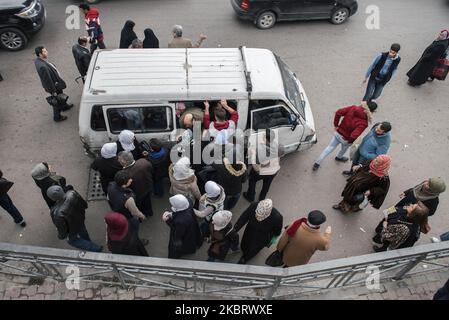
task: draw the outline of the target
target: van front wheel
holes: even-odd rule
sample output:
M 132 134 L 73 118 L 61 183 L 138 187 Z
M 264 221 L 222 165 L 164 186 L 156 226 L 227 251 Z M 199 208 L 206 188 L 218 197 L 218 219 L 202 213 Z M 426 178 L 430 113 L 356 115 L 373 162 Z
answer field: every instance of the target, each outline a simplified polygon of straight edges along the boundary
M 264 11 L 266 12 L 262 12 L 257 18 L 255 22 L 256 22 L 256 26 L 260 29 L 268 29 L 273 27 L 276 22 L 276 16 L 274 12 L 270 11 Z

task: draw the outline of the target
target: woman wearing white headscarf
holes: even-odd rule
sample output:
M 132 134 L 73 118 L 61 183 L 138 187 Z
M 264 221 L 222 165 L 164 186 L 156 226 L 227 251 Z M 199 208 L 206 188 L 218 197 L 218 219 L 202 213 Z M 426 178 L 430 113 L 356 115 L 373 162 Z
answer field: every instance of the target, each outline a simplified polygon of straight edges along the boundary
M 169 176 L 171 184 L 170 190 L 170 194 L 173 195 L 181 194 L 189 198 L 193 203 L 201 198 L 201 194 L 197 184 L 197 179 L 194 170 L 190 168 L 190 161 L 188 157 L 183 157 L 174 164 L 171 164 L 169 168 Z
M 119 135 L 118 139 L 120 139 L 116 142 L 117 146 L 117 154 L 121 152 L 122 151 L 127 151 L 132 153 L 135 161 L 143 157 L 142 150 L 133 132 L 129 130 L 122 130 Z
M 416 86 L 424 84 L 428 80 L 433 80 L 432 74 L 434 69 L 437 64 L 438 60 L 445 57 L 449 44 L 449 31 L 447 30 L 440 31 L 436 40 L 429 46 L 425 50 L 420 59 L 413 68 L 408 71 L 407 76 L 409 77 L 408 84 L 412 86 Z
M 213 262 L 217 260 L 220 261 L 224 261 L 229 249 L 236 251 L 238 250 L 239 236 L 232 226 L 231 219 L 232 221 L 232 212 L 223 210 L 217 212 L 213 215 L 212 222 L 210 226 L 211 244 L 208 251 L 208 261 Z
M 107 193 L 107 189 L 110 182 L 114 181 L 114 177 L 117 172 L 123 168 L 118 161 L 117 156 L 117 143 L 107 143 L 102 146 L 101 152 L 101 156 L 97 157 L 91 165 L 91 169 L 95 170 L 100 172 L 100 178 L 102 189 L 106 195 Z

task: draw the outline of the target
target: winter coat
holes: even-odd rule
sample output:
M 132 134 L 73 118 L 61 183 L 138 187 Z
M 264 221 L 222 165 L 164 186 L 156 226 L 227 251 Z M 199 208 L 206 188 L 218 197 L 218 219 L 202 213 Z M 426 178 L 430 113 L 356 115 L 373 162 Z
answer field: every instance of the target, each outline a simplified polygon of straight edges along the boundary
M 223 229 L 218 231 L 214 229 L 214 225 L 212 224 L 209 225 L 209 229 L 211 237 L 211 244 L 208 251 L 208 255 L 213 258 L 224 261 L 230 248 L 234 250 L 238 250 L 239 239 L 239 235 L 232 226 L 232 223 L 230 223 Z
M 195 175 L 190 176 L 192 177 L 177 181 L 173 176 L 173 169 L 174 165 L 172 163 L 169 168 L 169 176 L 171 184 L 169 192 L 172 195 L 182 194 L 194 202 L 196 200 L 200 200 L 201 194 L 197 184 L 197 179 Z
M 215 212 L 222 210 L 224 210 L 224 203 L 226 196 L 223 187 L 219 186 L 221 191 L 220 190 L 220 194 L 217 199 L 213 200 L 208 198 L 206 193 L 204 194 L 200 197 L 199 202 L 199 210 L 202 211 L 206 209 L 207 207 L 212 206 L 214 209 L 212 213 L 204 217 L 204 218 L 206 222 L 210 222 Z
M 321 233 L 320 229 L 311 229 L 306 223 L 302 223 L 293 237 L 289 237 L 286 231 L 284 231 L 277 245 L 278 250 L 283 252 L 283 261 L 285 265 L 289 267 L 307 264 L 313 255 L 318 250 L 325 251 L 329 249 L 330 241 L 330 234 Z
M 132 181 L 130 188 L 135 192 L 136 196 L 136 202 L 139 203 L 153 190 L 153 170 L 152 166 L 150 162 L 144 159 L 139 159 L 132 165 L 124 169 L 124 170 L 128 172 L 130 177 Z
M 114 254 L 132 255 L 139 256 L 149 256 L 147 251 L 141 240 L 139 239 L 138 235 L 138 231 L 134 226 L 134 225 L 130 223 L 128 228 L 128 232 L 123 239 L 119 240 L 111 240 L 108 235 L 108 247 L 110 251 Z
M 129 209 L 125 205 L 129 198 L 134 198 L 134 201 L 136 201 L 136 197 L 132 189 L 127 188 L 123 188 L 117 185 L 118 184 L 114 181 L 109 184 L 108 189 L 108 201 L 112 211 L 120 213 L 124 215 L 128 220 L 134 217 L 133 216 Z
M 61 91 L 66 88 L 66 84 L 59 74 L 58 70 L 55 69 L 57 68 L 46 61 L 38 57 L 35 61 L 35 66 L 37 71 L 43 87 L 45 91 L 51 94 L 58 92 L 56 91 Z
M 438 60 L 444 57 L 449 44 L 449 40 L 442 40 L 438 41 L 434 41 L 431 45 L 427 47 L 422 56 L 413 68 L 408 71 L 407 75 L 411 83 L 415 85 L 420 85 L 425 83 L 428 78 L 432 76 L 433 70 L 436 65 Z
M 84 226 L 85 216 L 85 211 L 88 206 L 86 201 L 74 190 L 66 192 L 62 201 L 58 202 L 52 207 L 50 212 L 53 222 L 57 228 L 58 232 L 58 239 L 65 239 L 68 237 L 73 237 L 77 236 Z
M 385 229 L 382 224 L 381 230 L 377 229 L 376 231 L 381 234 L 380 235 L 382 243 L 388 246 L 389 249 L 399 249 L 404 248 L 411 247 L 419 240 L 420 234 L 420 226 L 417 224 L 412 222 L 407 216 L 407 210 L 403 207 L 396 207 L 396 212 L 389 214 L 387 221 L 388 223 Z
M 90 50 L 78 44 L 76 44 L 72 46 L 72 53 L 74 57 L 77 68 L 81 76 L 86 76 L 90 63 L 91 59 L 91 55 Z
M 152 152 L 147 158 L 148 161 L 152 163 L 153 169 L 153 179 L 154 181 L 158 181 L 166 177 L 168 177 L 168 171 L 170 163 L 170 154 L 168 150 L 164 148 L 160 148 L 162 149 L 158 152 Z
M 237 221 L 234 228 L 237 232 L 244 226 L 246 225 L 246 227 L 241 240 L 241 247 L 245 261 L 249 260 L 259 253 L 262 249 L 270 244 L 272 237 L 281 235 L 283 221 L 283 217 L 277 209 L 273 208 L 271 214 L 265 219 L 259 222 L 256 218 L 256 213 L 255 213 L 258 203 L 252 203 L 242 214 Z
M 390 132 L 386 133 L 382 135 L 377 135 L 375 132 L 377 125 L 374 125 L 367 135 L 363 138 L 362 142 L 356 153 L 356 157 L 358 157 L 356 163 L 361 164 L 365 162 L 373 159 L 382 154 L 387 154 L 390 146 L 391 140 Z
M 242 185 L 247 179 L 247 170 L 246 165 L 242 162 L 237 162 L 236 164 L 232 164 L 225 160 L 222 164 L 213 164 L 212 167 L 216 170 L 212 175 L 211 180 L 222 186 L 227 197 L 235 196 L 241 193 L 242 189 Z
M 103 191 L 107 194 L 107 189 L 110 182 L 114 181 L 114 177 L 116 173 L 122 169 L 122 165 L 118 162 L 117 157 L 106 159 L 100 156 L 98 156 L 91 165 L 91 168 L 94 170 L 99 171 L 100 175 L 100 179 Z
M 395 206 L 397 207 L 401 207 L 405 206 L 409 204 L 416 204 L 418 201 L 414 195 L 413 190 L 413 188 L 407 189 L 409 190 L 404 191 L 405 197 L 398 202 Z M 429 211 L 428 216 L 432 216 L 436 211 L 439 204 L 439 198 L 437 197 L 432 199 L 421 201 L 428 209 Z
M 34 180 L 36 184 L 41 190 L 42 195 L 50 210 L 56 203 L 56 202 L 52 200 L 47 196 L 47 189 L 54 185 L 58 185 L 62 187 L 65 193 L 66 192 L 73 188 L 70 186 L 66 186 L 66 180 L 64 177 L 57 175 L 51 174 L 51 175 L 41 180 L 32 179 Z
M 172 213 L 172 217 L 166 221 L 167 224 L 170 228 L 169 250 L 168 258 L 180 258 L 182 255 L 195 253 L 197 249 L 202 245 L 203 238 L 193 210 L 193 203 L 189 200 L 190 204 L 189 208 L 185 210 Z
M 363 132 L 368 126 L 368 118 L 366 112 L 362 106 L 357 106 L 353 105 L 343 108 L 339 109 L 335 114 L 334 121 L 334 127 L 337 127 L 337 132 L 349 143 L 353 143 Z M 343 120 L 339 123 L 342 116 Z

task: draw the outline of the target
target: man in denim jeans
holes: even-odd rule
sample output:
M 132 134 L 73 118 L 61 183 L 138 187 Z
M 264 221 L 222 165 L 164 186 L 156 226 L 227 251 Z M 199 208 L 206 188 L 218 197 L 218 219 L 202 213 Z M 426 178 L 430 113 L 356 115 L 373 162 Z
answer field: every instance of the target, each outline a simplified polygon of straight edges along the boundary
M 92 242 L 86 229 L 85 224 L 85 211 L 87 208 L 87 203 L 76 191 L 70 190 L 65 193 L 63 189 L 58 185 L 54 185 L 47 190 L 47 194 L 50 199 L 56 202 L 54 206 L 51 209 L 51 217 L 58 231 L 58 239 L 68 239 L 68 243 L 72 246 L 82 250 L 97 252 L 101 252 L 104 248 Z
M 331 141 L 315 162 L 313 166 L 313 171 L 318 170 L 322 162 L 330 153 L 336 149 L 339 144 L 341 145 L 341 149 L 335 159 L 337 161 L 344 162 L 348 161 L 348 158 L 344 156 L 347 150 L 351 145 L 363 132 L 371 121 L 373 112 L 377 109 L 377 104 L 371 101 L 355 107 L 355 105 L 342 108 L 337 110 L 335 114 L 334 121 L 335 132 Z

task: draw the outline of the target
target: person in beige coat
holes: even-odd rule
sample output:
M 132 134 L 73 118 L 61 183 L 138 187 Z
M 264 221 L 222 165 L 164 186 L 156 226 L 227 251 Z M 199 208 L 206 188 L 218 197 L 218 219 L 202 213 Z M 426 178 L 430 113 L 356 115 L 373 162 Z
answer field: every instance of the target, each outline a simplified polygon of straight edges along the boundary
M 313 255 L 317 250 L 326 251 L 329 249 L 331 233 L 331 227 L 328 226 L 323 235 L 320 231 L 320 225 L 326 221 L 326 216 L 321 211 L 315 210 L 309 213 L 308 218 L 304 218 L 297 220 L 286 229 L 282 235 L 277 245 L 277 250 L 283 252 L 283 257 L 284 267 L 290 267 L 307 264 Z
M 190 168 L 190 161 L 188 157 L 184 157 L 180 159 L 174 164 L 171 164 L 169 168 L 169 175 L 171 186 L 169 191 L 171 195 L 175 195 L 180 194 L 185 196 L 192 200 L 192 203 L 195 203 L 195 200 L 200 200 L 201 194 L 197 184 L 197 179 L 194 170 Z

